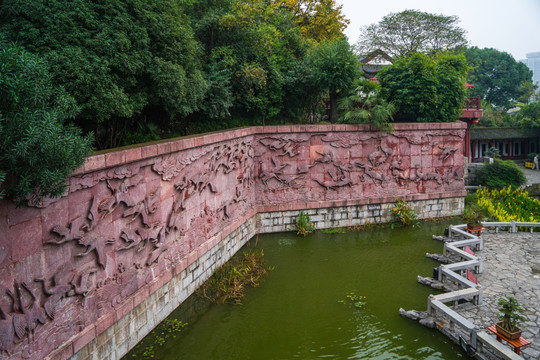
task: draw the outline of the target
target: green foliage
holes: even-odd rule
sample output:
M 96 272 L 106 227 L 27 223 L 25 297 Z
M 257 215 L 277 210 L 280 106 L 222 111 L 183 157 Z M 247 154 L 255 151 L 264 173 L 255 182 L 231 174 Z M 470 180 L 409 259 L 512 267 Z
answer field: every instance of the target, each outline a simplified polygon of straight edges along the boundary
M 161 139 L 159 127 L 153 123 L 137 122 L 135 130 L 127 131 L 123 140 L 123 145 L 139 144 L 142 143 L 154 141 Z
M 439 53 L 433 56 L 416 53 L 408 57 L 398 58 L 392 65 L 382 69 L 377 76 L 381 84 L 383 93 L 389 102 L 393 103 L 397 108 L 396 119 L 401 120 L 423 122 L 452 122 L 458 120 L 461 114 L 464 102 L 467 96 L 467 89 L 464 85 L 468 67 L 466 60 L 462 55 L 456 55 L 449 53 Z
M 302 59 L 308 44 L 301 36 L 300 31 L 291 13 L 284 7 L 275 8 L 274 4 L 262 0 L 248 1 L 222 1 L 196 3 L 188 10 L 196 27 L 196 33 L 199 40 L 205 47 L 207 79 L 210 87 L 202 107 L 205 112 L 196 114 L 214 122 L 225 124 L 237 116 L 246 121 L 239 125 L 251 125 L 261 119 L 264 124 L 282 116 L 297 113 L 296 105 L 288 100 L 290 96 L 289 91 L 293 89 L 292 84 L 298 85 L 299 81 L 291 70 L 297 68 Z
M 491 147 L 485 152 L 486 156 L 493 158 L 500 158 L 499 149 L 495 147 Z
M 490 188 L 503 188 L 509 186 L 518 187 L 526 183 L 526 178 L 522 169 L 519 168 L 515 163 L 510 160 L 506 161 L 499 159 L 494 159 L 494 162 L 490 164 L 486 164 L 478 168 L 475 172 L 478 184 Z
M 131 353 L 132 358 L 138 358 L 140 357 L 145 360 L 154 359 L 156 350 L 164 346 L 169 339 L 176 338 L 177 334 L 188 324 L 175 318 L 167 318 L 153 330 L 142 342 L 138 344 Z
M 536 101 L 526 105 L 523 105 L 519 112 L 516 115 L 516 116 L 521 127 L 528 128 L 540 128 L 540 101 Z
M 483 110 L 483 116 L 479 119 L 479 123 L 475 126 L 482 127 L 509 127 L 520 126 L 520 125 L 515 116 L 511 115 L 501 108 L 496 107 L 484 100 L 481 100 L 481 107 Z
M 527 320 L 524 316 L 520 315 L 524 312 L 523 308 L 519 303 L 514 297 L 507 296 L 499 299 L 498 302 L 499 307 L 498 309 L 500 312 L 499 318 L 502 322 L 503 328 L 511 332 L 518 330 L 518 327 L 522 321 L 523 322 Z
M 328 41 L 320 44 L 311 49 L 306 55 L 306 59 L 308 66 L 313 73 L 314 83 L 320 90 L 327 92 L 329 100 L 329 121 L 333 123 L 337 121 L 337 102 L 340 97 L 346 95 L 360 75 L 360 65 L 356 57 L 346 39 L 340 39 L 332 41 Z
M 475 88 L 470 90 L 472 95 L 479 95 L 488 102 L 494 105 L 508 109 L 521 97 L 529 91 L 525 83 L 532 81 L 532 71 L 524 64 L 515 60 L 510 54 L 490 48 L 479 49 L 478 47 L 466 48 L 465 55 L 472 68 L 469 74 L 468 82 L 474 84 Z
M 87 130 L 95 130 L 97 143 L 100 148 L 119 146 L 125 126 L 150 106 L 158 107 L 167 113 L 169 118 L 188 115 L 199 108 L 207 87 L 201 67 L 199 42 L 195 41 L 189 19 L 184 15 L 182 2 L 171 0 L 144 1 L 140 0 L 115 1 L 51 0 L 5 0 L 3 4 L 3 32 L 9 40 L 18 41 L 29 50 L 39 55 L 50 64 L 53 82 L 61 85 L 75 98 L 81 109 L 75 121 Z
M 299 27 L 303 37 L 315 42 L 321 42 L 335 40 L 344 37 L 343 31 L 349 22 L 341 12 L 343 5 L 338 5 L 335 0 L 273 0 L 274 6 L 278 8 L 284 8 L 291 12 L 294 16 L 295 21 Z
M 480 223 L 484 220 L 485 216 L 485 214 L 482 208 L 476 204 L 471 204 L 467 206 L 466 207 L 462 216 L 463 219 L 467 224 L 472 225 L 476 225 Z
M 455 16 L 449 16 L 432 14 L 415 10 L 406 10 L 401 12 L 388 14 L 378 23 L 363 28 L 357 47 L 358 51 L 362 54 L 367 54 L 375 50 L 381 50 L 393 57 L 407 56 L 417 52 L 428 52 L 449 50 L 465 46 L 467 42 L 465 38 L 465 31 L 457 25 L 459 19 Z
M 371 124 L 383 131 L 391 132 L 394 129 L 391 123 L 393 114 L 395 113 L 395 107 L 392 103 L 388 103 L 381 94 L 381 88 L 378 83 L 364 79 L 359 79 L 356 87 L 350 95 L 343 98 L 339 101 L 339 106 L 342 111 L 338 122 L 356 124 L 360 123 Z
M 343 228 L 330 228 L 326 229 L 322 229 L 321 231 L 326 234 L 343 234 L 347 232 L 347 229 Z
M 264 253 L 261 249 L 261 252 L 247 251 L 240 256 L 234 257 L 217 270 L 213 274 L 196 292 L 197 295 L 216 303 L 226 303 L 241 304 L 241 301 L 244 296 L 247 287 L 257 287 L 265 274 L 272 269 L 264 262 Z
M 346 300 L 339 300 L 340 303 L 345 304 L 349 303 L 353 305 L 356 309 L 360 310 L 364 308 L 367 305 L 366 296 L 357 295 L 353 290 L 346 295 Z
M 49 196 L 53 197 L 61 195 L 66 187 L 65 180 L 73 171 L 83 163 L 85 158 L 92 150 L 91 144 L 92 140 L 91 135 L 84 137 L 80 135 L 80 130 L 71 124 L 63 124 L 77 114 L 78 109 L 73 99 L 61 88 L 54 87 L 46 65 L 39 57 L 31 54 L 19 46 L 0 39 L 0 172 L 5 172 L 5 190 L 8 197 L 20 203 L 25 202 L 27 197 L 34 195 L 33 201 L 38 201 L 43 197 Z
M 317 118 L 322 99 L 329 96 L 332 103 L 355 76 L 350 71 L 356 60 L 341 32 L 346 22 L 341 13 L 341 7 L 334 0 L 282 1 L 201 0 L 195 1 L 156 0 L 96 1 L 72 0 L 4 0 L 2 8 L 2 32 L 7 39 L 17 41 L 46 60 L 50 67 L 53 83 L 63 86 L 75 99 L 80 109 L 73 121 L 87 133 L 95 131 L 97 148 L 104 149 L 177 133 L 185 134 L 195 131 L 209 131 L 237 126 L 280 123 Z M 318 41 L 342 39 L 328 54 L 332 56 L 330 68 L 318 60 L 319 68 L 313 69 L 314 58 L 305 56 L 309 49 L 327 49 Z M 151 129 L 151 136 L 143 136 L 142 131 Z M 322 74 L 330 80 L 324 83 Z
M 391 212 L 396 219 L 397 223 L 402 226 L 414 226 L 419 225 L 418 218 L 415 210 L 405 201 L 398 198 L 395 203 L 393 209 L 392 207 Z M 392 228 L 394 225 L 392 223 Z
M 306 212 L 301 211 L 296 219 L 295 223 L 296 225 L 297 235 L 301 235 L 305 236 L 314 231 L 314 226 L 311 222 L 310 215 Z
M 509 187 L 498 189 L 494 189 L 484 188 L 476 191 L 478 205 L 495 221 L 506 222 L 514 221 L 519 222 L 540 222 L 540 201 L 530 197 L 526 191 L 508 186 Z

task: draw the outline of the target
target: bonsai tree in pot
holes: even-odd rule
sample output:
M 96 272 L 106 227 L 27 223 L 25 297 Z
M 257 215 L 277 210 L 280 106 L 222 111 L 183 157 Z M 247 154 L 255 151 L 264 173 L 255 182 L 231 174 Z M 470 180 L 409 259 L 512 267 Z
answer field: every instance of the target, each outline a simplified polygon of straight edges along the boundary
M 498 333 L 512 340 L 517 339 L 521 336 L 522 330 L 518 328 L 520 323 L 526 320 L 521 314 L 525 311 L 524 310 L 517 300 L 513 297 L 504 297 L 499 299 L 498 303 L 500 313 L 499 318 L 500 322 L 496 323 L 496 328 Z
M 480 230 L 482 227 L 481 221 L 483 220 L 485 216 L 483 210 L 477 205 L 469 205 L 465 210 L 462 217 L 467 224 L 467 229 L 473 231 Z

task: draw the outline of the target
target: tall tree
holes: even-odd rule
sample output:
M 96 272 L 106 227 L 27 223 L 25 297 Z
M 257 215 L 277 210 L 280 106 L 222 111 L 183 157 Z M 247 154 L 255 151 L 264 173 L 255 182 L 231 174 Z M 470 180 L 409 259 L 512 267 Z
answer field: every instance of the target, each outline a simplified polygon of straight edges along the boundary
M 287 91 L 291 90 L 290 84 L 294 82 L 289 73 L 291 69 L 295 69 L 305 54 L 308 44 L 302 37 L 291 13 L 283 8 L 277 8 L 267 0 L 242 1 L 238 0 L 207 0 L 193 5 L 189 13 L 196 25 L 196 35 L 205 46 L 206 74 L 210 87 L 202 107 L 203 113 L 197 114 L 206 119 L 203 123 L 199 123 L 196 130 L 209 130 L 208 126 L 217 127 L 273 122 L 284 116 L 293 114 L 292 105 L 288 101 Z M 208 11 L 201 11 L 201 6 L 208 6 Z M 245 123 L 234 122 L 241 118 Z
M 379 49 L 393 57 L 404 56 L 417 52 L 428 52 L 440 50 L 447 50 L 465 46 L 467 42 L 464 30 L 457 26 L 459 19 L 455 16 L 438 15 L 414 10 L 406 10 L 401 12 L 388 14 L 378 23 L 363 28 L 360 38 L 356 46 L 359 53 L 366 54 Z
M 392 65 L 382 69 L 377 76 L 381 84 L 383 93 L 397 108 L 396 119 L 408 121 L 429 122 L 449 122 L 458 120 L 468 93 L 465 83 L 468 67 L 467 61 L 462 54 L 458 55 L 442 52 L 433 56 L 417 53 L 396 59 Z
M 509 108 L 521 97 L 527 92 L 527 83 L 532 82 L 532 73 L 525 64 L 516 61 L 510 54 L 490 48 L 479 49 L 478 47 L 472 47 L 465 50 L 465 55 L 472 67 L 467 80 L 476 87 L 470 92 L 474 95 L 480 95 L 483 99 L 492 104 L 500 107 Z
M 147 1 L 143 0 L 107 1 L 63 0 L 5 0 L 2 8 L 3 32 L 9 40 L 18 41 L 30 51 L 40 55 L 50 64 L 54 82 L 63 85 L 75 98 L 82 109 L 75 121 L 88 130 L 95 130 L 99 148 L 119 146 L 122 135 L 129 124 L 144 117 L 152 117 L 154 113 L 165 113 L 169 119 L 190 114 L 199 108 L 207 87 L 201 68 L 199 43 L 195 41 L 189 20 L 183 13 L 183 2 L 172 0 Z M 144 111 L 150 107 L 160 111 Z
M 354 89 L 348 96 L 342 98 L 339 103 L 340 108 L 342 111 L 339 121 L 343 123 L 360 123 L 371 124 L 383 131 L 392 131 L 393 127 L 391 122 L 396 109 L 394 104 L 387 102 L 382 94 L 380 84 L 376 82 L 362 78 L 358 80 Z
M 329 121 L 333 123 L 337 121 L 338 113 L 338 108 L 337 103 L 339 98 L 347 95 L 347 91 L 354 85 L 355 81 L 360 75 L 360 64 L 352 50 L 346 39 L 342 38 L 337 40 L 324 42 L 314 48 L 308 52 L 306 60 L 310 66 L 315 82 L 321 90 L 327 91 L 329 102 Z
M 91 136 L 81 136 L 78 128 L 65 123 L 79 111 L 73 99 L 61 88 L 54 87 L 46 65 L 40 58 L 26 51 L 19 46 L 8 42 L 0 38 L 0 110 L 0 182 L 5 179 L 5 189 L 8 197 L 20 203 L 24 203 L 29 195 L 34 195 L 34 202 L 46 196 L 57 196 L 62 194 L 66 186 L 65 181 L 72 171 L 82 164 L 91 151 Z
M 343 32 L 349 23 L 349 20 L 345 18 L 342 12 L 342 5 L 338 5 L 335 0 L 273 0 L 275 6 L 286 9 L 292 13 L 296 22 L 299 26 L 302 34 L 304 38 L 319 42 L 339 39 L 344 36 Z
M 540 101 L 535 101 L 523 106 L 520 110 L 516 115 L 520 126 L 527 128 L 540 128 Z

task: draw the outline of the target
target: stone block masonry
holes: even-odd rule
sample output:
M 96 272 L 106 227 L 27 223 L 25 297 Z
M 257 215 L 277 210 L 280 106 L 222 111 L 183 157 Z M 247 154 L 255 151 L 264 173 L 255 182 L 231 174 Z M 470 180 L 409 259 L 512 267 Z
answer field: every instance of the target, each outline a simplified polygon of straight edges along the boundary
M 366 125 L 337 125 L 254 127 L 144 144 L 139 147 L 113 150 L 93 155 L 68 181 L 68 189 L 63 197 L 33 202 L 27 207 L 17 208 L 6 200 L 0 200 L 0 272 L 0 351 L 12 359 L 119 359 L 185 299 L 219 266 L 229 259 L 256 233 L 290 230 L 300 210 L 308 211 L 317 228 L 350 226 L 390 221 L 389 210 L 398 197 L 412 203 L 421 218 L 461 214 L 465 192 L 463 182 L 463 143 L 466 123 L 425 124 L 396 124 L 393 134 L 378 133 Z
M 379 204 L 346 206 L 331 208 L 309 209 L 304 210 L 310 217 L 310 219 L 316 229 L 321 229 L 349 227 L 378 224 L 392 222 L 394 218 L 390 211 L 394 207 L 394 203 L 383 203 Z M 464 197 L 457 197 L 455 198 L 450 198 L 410 201 L 408 202 L 416 212 L 419 219 L 427 219 L 454 216 L 462 214 L 464 209 Z M 296 229 L 295 222 L 300 210 L 282 211 L 259 213 L 257 215 L 257 228 L 258 233 L 269 233 L 290 231 Z

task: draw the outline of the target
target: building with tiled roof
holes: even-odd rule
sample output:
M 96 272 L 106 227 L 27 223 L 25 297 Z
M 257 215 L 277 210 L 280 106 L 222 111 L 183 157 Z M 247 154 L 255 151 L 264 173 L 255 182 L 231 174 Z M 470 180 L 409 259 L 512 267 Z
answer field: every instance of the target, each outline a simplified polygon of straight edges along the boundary
M 526 159 L 528 154 L 538 152 L 538 144 L 540 140 L 540 129 L 527 129 L 516 127 L 492 128 L 475 128 L 470 129 L 470 152 L 472 160 L 478 159 L 484 157 L 486 152 L 489 148 L 494 147 L 498 149 L 502 159 Z

